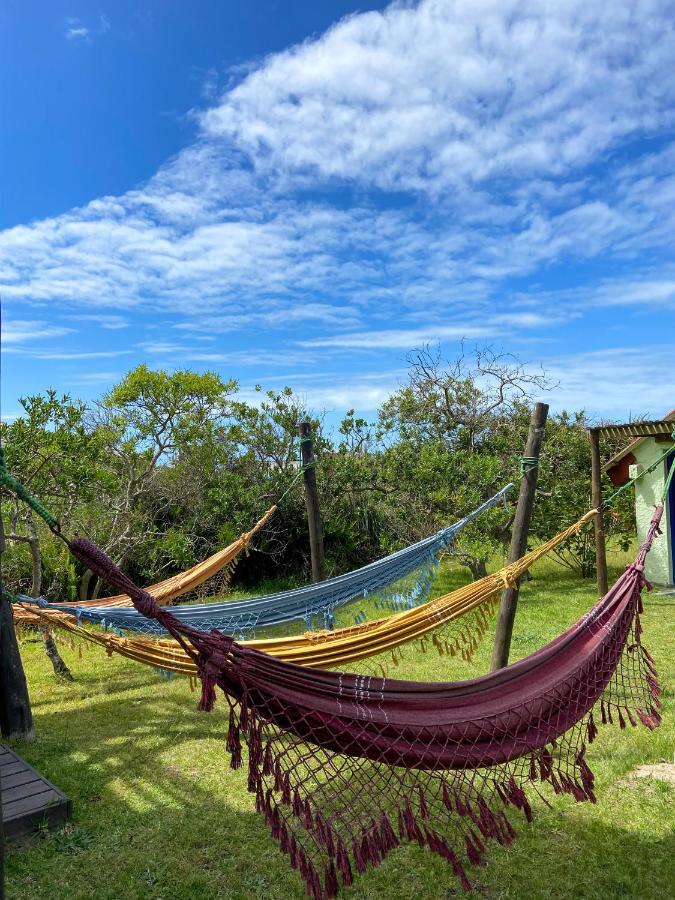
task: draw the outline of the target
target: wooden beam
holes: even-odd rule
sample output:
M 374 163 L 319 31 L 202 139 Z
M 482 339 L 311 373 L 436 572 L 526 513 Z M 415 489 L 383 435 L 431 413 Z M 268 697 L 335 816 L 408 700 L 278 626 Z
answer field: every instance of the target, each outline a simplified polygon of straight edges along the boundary
M 316 583 L 325 579 L 325 565 L 323 535 L 316 479 L 314 450 L 310 423 L 306 421 L 299 424 L 298 428 L 300 437 L 302 462 L 304 471 L 305 498 L 307 511 L 310 547 L 312 575 L 312 581 Z
M 545 425 L 549 408 L 547 404 L 537 403 L 533 409 L 523 462 L 523 471 L 509 554 L 509 562 L 514 562 L 526 552 L 530 523 L 534 504 L 538 472 L 538 461 L 544 437 Z M 505 589 L 502 594 L 492 659 L 492 671 L 496 670 L 508 664 L 511 641 L 519 594 L 519 583 L 514 587 Z
M 597 431 L 602 435 L 606 437 L 623 438 L 641 438 L 663 436 L 670 436 L 675 428 L 675 421 L 659 420 L 654 421 L 629 423 L 623 424 L 611 424 L 591 429 Z
M 595 548 L 596 556 L 596 574 L 598 594 L 602 596 L 607 593 L 608 587 L 607 565 L 602 493 L 600 448 L 599 443 L 601 428 L 590 428 L 589 435 L 591 454 L 592 506 L 598 510 L 598 514 L 594 519 Z

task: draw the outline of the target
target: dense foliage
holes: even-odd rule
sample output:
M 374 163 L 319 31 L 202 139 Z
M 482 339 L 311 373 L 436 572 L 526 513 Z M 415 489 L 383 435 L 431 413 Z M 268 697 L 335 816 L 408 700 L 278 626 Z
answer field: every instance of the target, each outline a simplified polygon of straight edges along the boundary
M 386 401 L 372 423 L 350 411 L 333 434 L 290 390 L 259 392 L 258 403 L 244 402 L 237 397 L 237 384 L 210 373 L 153 371 L 141 365 L 96 403 L 88 405 L 53 391 L 22 399 L 23 415 L 1 427 L 9 467 L 61 521 L 65 531 L 90 533 L 140 583 L 150 583 L 193 563 L 248 529 L 258 515 L 285 493 L 280 511 L 256 542 L 255 550 L 238 565 L 237 579 L 250 585 L 270 577 L 306 580 L 310 566 L 302 486 L 295 482 L 299 466 L 298 421 L 309 417 L 313 427 L 328 569 L 331 574 L 356 566 L 426 534 L 472 509 L 510 480 L 517 481 L 529 420 L 532 393 L 548 385 L 544 374 L 530 375 L 516 359 L 484 350 L 448 363 L 426 348 L 411 356 L 408 380 Z M 586 510 L 590 503 L 590 457 L 584 413 L 563 413 L 549 417 L 531 539 L 546 538 Z M 3 503 L 10 540 L 5 576 L 12 587 L 57 598 L 92 597 L 103 589 L 90 574 L 75 568 L 62 547 L 52 539 L 30 512 L 6 496 Z M 455 552 L 476 577 L 484 572 L 488 557 L 508 544 L 516 491 L 507 505 L 491 512 L 464 532 Z M 561 552 L 561 561 L 585 576 L 592 574 L 593 554 L 588 534 Z M 630 499 L 627 495 L 608 521 L 611 532 L 628 541 L 633 529 Z

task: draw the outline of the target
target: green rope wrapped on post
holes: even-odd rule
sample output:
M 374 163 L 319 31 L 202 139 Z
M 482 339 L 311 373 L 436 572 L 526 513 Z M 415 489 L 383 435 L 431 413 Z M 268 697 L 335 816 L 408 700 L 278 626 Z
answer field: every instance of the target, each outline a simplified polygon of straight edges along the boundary
M 315 466 L 315 461 L 300 467 L 286 489 L 281 495 L 276 502 L 276 505 L 280 505 L 281 503 L 290 492 L 295 485 L 302 476 L 306 470 L 307 470 Z
M 662 494 L 662 499 L 665 503 L 671 483 L 675 474 L 675 458 L 670 466 L 668 474 L 665 480 L 664 487 Z M 675 432 L 673 436 L 675 439 Z
M 603 501 L 603 507 L 607 507 L 611 505 L 620 494 L 634 485 L 639 480 L 654 471 L 660 463 L 664 461 L 673 450 L 671 446 L 661 455 L 647 468 L 628 481 L 611 494 L 607 499 Z M 666 496 L 673 476 L 674 467 L 672 465 L 664 487 L 663 500 Z M 671 436 L 675 442 L 675 431 Z
M 38 515 L 42 518 L 52 531 L 59 534 L 60 528 L 58 520 L 46 510 L 38 500 L 32 496 L 20 481 L 10 474 L 5 463 L 4 450 L 0 447 L 0 485 L 4 486 L 14 493 L 34 511 Z
M 519 469 L 521 478 L 525 476 L 530 471 L 539 465 L 539 457 L 521 456 L 519 459 Z

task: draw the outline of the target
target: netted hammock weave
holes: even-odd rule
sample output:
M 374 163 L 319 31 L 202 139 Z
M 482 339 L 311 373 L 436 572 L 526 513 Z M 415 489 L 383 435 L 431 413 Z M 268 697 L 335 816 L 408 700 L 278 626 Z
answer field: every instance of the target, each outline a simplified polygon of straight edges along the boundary
M 249 531 L 242 534 L 237 540 L 186 570 L 146 588 L 147 592 L 153 596 L 157 602 L 163 605 L 172 603 L 179 598 L 186 601 L 196 598 L 221 595 L 228 585 L 239 555 L 249 548 L 251 541 L 265 526 L 278 508 L 275 504 L 263 515 Z M 134 606 L 126 593 L 77 603 L 78 609 L 130 608 Z M 28 605 L 18 605 L 14 607 L 14 620 L 22 624 L 34 624 L 39 620 Z
M 194 661 L 202 683 L 201 710 L 211 710 L 219 686 L 230 707 L 227 747 L 234 769 L 242 765 L 242 742 L 248 745 L 248 785 L 282 850 L 287 853 L 315 900 L 333 896 L 369 864 L 377 864 L 401 841 L 415 841 L 446 858 L 463 886 L 468 889 L 467 865 L 480 863 L 491 840 L 508 846 L 515 834 L 508 812 L 519 809 L 530 820 L 532 813 L 525 787 L 568 794 L 576 800 L 595 800 L 593 776 L 585 755 L 601 723 L 659 725 L 659 690 L 653 660 L 642 645 L 640 620 L 645 557 L 656 534 L 664 505 L 660 505 L 636 560 L 595 607 L 562 635 L 529 657 L 491 674 L 465 682 L 420 683 L 312 669 L 275 658 L 219 632 L 207 634 L 187 626 L 135 585 L 90 541 L 78 537 L 69 544 L 73 554 L 94 572 L 128 594 L 141 614 L 158 619 Z
M 591 510 L 566 529 L 514 562 L 485 577 L 411 609 L 377 620 L 331 631 L 307 632 L 296 636 L 248 641 L 246 645 L 281 659 L 311 667 L 339 668 L 357 661 L 372 660 L 374 672 L 387 675 L 389 659 L 398 667 L 406 647 L 415 646 L 422 650 L 435 649 L 440 655 L 459 656 L 468 661 L 488 628 L 490 617 L 505 586 L 513 585 L 534 563 L 583 528 L 597 514 Z M 198 668 L 190 654 L 174 640 L 157 640 L 141 636 L 129 637 L 85 628 L 77 620 L 45 608 L 32 606 L 45 623 L 56 626 L 73 636 L 105 648 L 109 655 L 115 653 L 165 672 L 198 678 Z M 31 602 L 20 598 L 14 598 L 16 603 Z
M 182 606 L 175 610 L 176 617 L 191 627 L 206 631 L 215 629 L 235 635 L 240 639 L 255 637 L 257 630 L 303 621 L 307 628 L 333 628 L 337 608 L 354 601 L 357 608 L 354 618 L 357 623 L 367 618 L 361 606 L 367 597 L 376 609 L 395 611 L 411 608 L 425 601 L 428 596 L 440 555 L 461 530 L 483 513 L 503 500 L 513 485 L 509 484 L 463 518 L 418 542 L 358 569 L 330 579 L 296 589 L 243 599 Z M 108 604 L 104 607 L 79 604 L 51 604 L 38 600 L 43 608 L 64 612 L 106 628 L 152 635 L 166 634 L 161 622 L 145 618 L 129 605 Z M 30 598 L 21 598 L 29 604 Z

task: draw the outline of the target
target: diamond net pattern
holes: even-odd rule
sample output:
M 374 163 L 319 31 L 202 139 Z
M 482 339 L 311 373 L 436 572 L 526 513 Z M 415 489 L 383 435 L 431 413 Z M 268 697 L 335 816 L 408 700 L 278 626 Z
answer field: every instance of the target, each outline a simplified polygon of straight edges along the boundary
M 241 640 L 254 638 L 257 630 L 265 629 L 266 636 L 278 638 L 296 633 L 300 622 L 304 621 L 306 628 L 332 629 L 335 625 L 362 624 L 381 610 L 392 612 L 412 609 L 426 600 L 440 554 L 463 528 L 480 515 L 500 502 L 513 485 L 508 485 L 463 518 L 435 534 L 358 569 L 315 584 L 262 596 L 180 606 L 174 611 L 183 626 L 208 632 L 215 628 Z M 166 630 L 158 619 L 140 616 L 128 597 L 117 597 L 91 604 L 45 604 L 49 607 L 116 631 L 163 636 Z M 167 602 L 154 585 L 146 591 L 161 603 Z M 181 594 L 189 589 L 185 585 Z
M 447 859 L 464 888 L 470 887 L 467 869 L 482 859 L 491 841 L 510 844 L 515 834 L 511 818 L 515 812 L 533 816 L 525 788 L 568 794 L 578 801 L 594 800 L 593 775 L 584 757 L 600 723 L 639 724 L 652 728 L 659 724 L 659 691 L 653 660 L 642 645 L 640 620 L 645 556 L 657 531 L 663 509 L 659 507 L 636 561 L 586 616 L 541 650 L 504 669 L 467 682 L 421 683 L 303 667 L 274 658 L 216 632 L 208 635 L 189 629 L 137 588 L 91 543 L 78 538 L 70 546 L 77 557 L 128 592 L 140 612 L 157 618 L 194 660 L 202 683 L 201 709 L 212 709 L 219 686 L 231 707 L 227 743 L 234 769 L 242 765 L 242 743 L 248 743 L 248 785 L 272 831 L 314 898 L 332 897 L 368 865 L 380 862 L 400 841 L 416 841 Z

